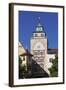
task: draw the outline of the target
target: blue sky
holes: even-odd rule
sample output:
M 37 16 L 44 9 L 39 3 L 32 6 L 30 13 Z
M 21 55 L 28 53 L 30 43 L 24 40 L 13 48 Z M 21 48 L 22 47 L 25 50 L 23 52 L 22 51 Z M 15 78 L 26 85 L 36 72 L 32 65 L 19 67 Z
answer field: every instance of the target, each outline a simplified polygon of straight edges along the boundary
M 58 48 L 58 13 L 48 12 L 39 12 L 25 11 L 19 11 L 19 41 L 23 44 L 24 48 L 26 48 L 30 49 L 30 38 L 32 37 L 32 33 L 35 31 L 36 27 L 36 26 L 39 22 L 38 16 L 39 18 L 40 16 L 40 22 L 44 28 L 44 30 L 46 33 L 46 35 L 48 39 L 48 48 Z

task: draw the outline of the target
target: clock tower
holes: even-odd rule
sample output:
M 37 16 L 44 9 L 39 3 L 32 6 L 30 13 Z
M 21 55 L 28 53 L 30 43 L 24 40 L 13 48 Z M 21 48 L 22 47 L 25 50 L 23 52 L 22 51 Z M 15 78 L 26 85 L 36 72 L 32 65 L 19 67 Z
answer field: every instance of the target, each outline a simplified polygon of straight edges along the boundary
M 31 52 L 33 55 L 33 59 L 42 69 L 46 71 L 46 61 L 47 57 L 46 59 L 47 55 L 47 39 L 46 34 L 44 30 L 44 27 L 42 26 L 40 22 L 39 22 L 35 29 L 35 33 L 34 31 L 32 37 L 30 41 L 30 48 L 31 46 L 30 50 L 31 48 Z

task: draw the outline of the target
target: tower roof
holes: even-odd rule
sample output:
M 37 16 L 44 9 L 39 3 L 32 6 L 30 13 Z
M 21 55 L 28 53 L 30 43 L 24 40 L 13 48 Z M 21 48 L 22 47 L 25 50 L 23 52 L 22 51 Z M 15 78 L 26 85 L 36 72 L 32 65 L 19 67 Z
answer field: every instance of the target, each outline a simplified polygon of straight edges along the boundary
M 40 17 L 38 17 L 38 21 L 39 21 L 36 27 L 36 28 L 35 32 L 39 33 L 38 32 L 42 33 L 43 32 L 44 34 L 44 28 L 40 22 Z
M 36 27 L 36 31 L 34 32 L 44 32 L 44 29 L 42 25 L 40 24 L 42 23 L 38 23 L 38 25 Z

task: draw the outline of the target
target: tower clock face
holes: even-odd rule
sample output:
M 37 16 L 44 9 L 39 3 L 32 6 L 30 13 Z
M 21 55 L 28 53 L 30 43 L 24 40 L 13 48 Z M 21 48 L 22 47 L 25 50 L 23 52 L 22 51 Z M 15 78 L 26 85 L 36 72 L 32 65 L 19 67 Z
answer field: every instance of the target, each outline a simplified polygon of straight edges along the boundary
M 38 42 L 34 44 L 34 48 L 32 49 L 37 50 L 45 50 L 44 44 L 40 42 Z
M 42 56 L 44 57 L 45 53 L 45 49 L 44 45 L 40 42 L 39 42 L 35 44 L 33 49 L 33 53 L 34 55 L 39 57 Z

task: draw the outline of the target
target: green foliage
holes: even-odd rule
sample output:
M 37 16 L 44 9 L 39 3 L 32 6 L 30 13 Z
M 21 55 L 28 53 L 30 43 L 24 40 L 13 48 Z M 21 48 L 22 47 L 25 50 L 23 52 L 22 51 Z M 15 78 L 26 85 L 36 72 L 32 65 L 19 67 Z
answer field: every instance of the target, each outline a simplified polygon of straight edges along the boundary
M 52 64 L 51 68 L 49 68 L 51 78 L 52 77 L 57 77 L 58 75 L 58 57 L 59 56 L 55 55 L 55 59 L 52 59 Z
M 22 61 L 21 58 L 19 57 L 19 78 L 25 78 L 26 76 L 27 71 L 26 68 L 28 67 L 25 65 L 22 64 Z M 22 64 L 22 65 L 21 64 Z

